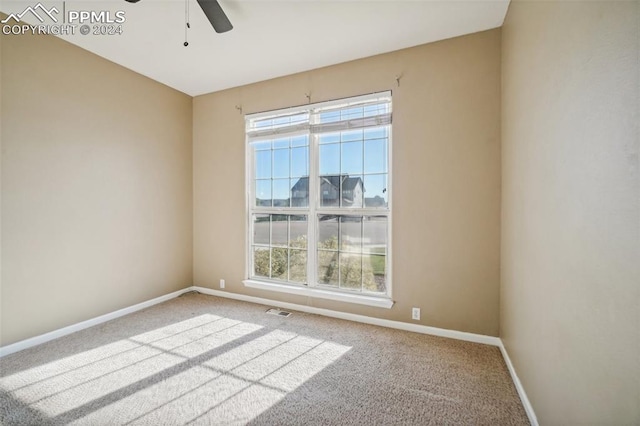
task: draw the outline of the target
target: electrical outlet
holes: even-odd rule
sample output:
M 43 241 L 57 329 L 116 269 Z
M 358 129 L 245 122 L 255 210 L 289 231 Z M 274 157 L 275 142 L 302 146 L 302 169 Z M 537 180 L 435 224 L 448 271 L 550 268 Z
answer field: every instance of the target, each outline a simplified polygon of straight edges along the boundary
M 220 288 L 223 289 L 225 288 L 225 281 L 224 279 L 220 279 Z
M 415 320 L 420 320 L 420 308 L 415 307 L 413 308 L 412 309 L 412 319 Z

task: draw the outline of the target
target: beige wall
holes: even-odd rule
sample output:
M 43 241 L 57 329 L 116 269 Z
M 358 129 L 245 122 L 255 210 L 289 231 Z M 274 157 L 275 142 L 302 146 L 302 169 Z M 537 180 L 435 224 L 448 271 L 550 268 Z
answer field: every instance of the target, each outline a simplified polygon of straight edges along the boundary
M 2 267 L 1 344 L 5 345 L 184 288 L 192 283 L 192 225 L 191 98 L 51 36 L 6 36 L 2 35 Z
M 496 336 L 498 332 L 500 199 L 500 30 L 493 30 L 215 93 L 194 98 L 194 284 L 217 289 L 219 279 L 225 278 L 228 291 L 401 321 L 411 322 L 411 306 L 423 308 L 421 324 Z M 235 106 L 241 105 L 245 114 L 307 103 L 305 93 L 310 93 L 314 102 L 393 89 L 393 299 L 397 302 L 392 309 L 374 308 L 245 288 L 241 282 L 245 275 L 245 152 L 244 119 Z M 402 75 L 400 87 L 396 87 L 396 75 Z
M 501 336 L 542 425 L 596 424 L 601 425 L 640 424 L 640 175 L 639 171 L 640 27 L 640 2 L 530 2 L 512 1 L 503 30 L 503 58 L 502 125 L 503 161 Z

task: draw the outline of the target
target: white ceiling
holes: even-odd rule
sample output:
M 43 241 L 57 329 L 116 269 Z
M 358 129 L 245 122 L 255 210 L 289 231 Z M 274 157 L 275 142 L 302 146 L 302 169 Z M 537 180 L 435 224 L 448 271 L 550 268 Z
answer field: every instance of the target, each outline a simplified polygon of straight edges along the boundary
M 417 0 L 411 1 L 381 0 L 219 0 L 234 27 L 232 31 L 222 34 L 216 34 L 195 0 L 141 0 L 135 4 L 120 0 L 67 0 L 64 5 L 66 10 L 125 11 L 126 21 L 122 24 L 123 34 L 106 36 L 76 34 L 61 37 L 85 49 L 192 96 L 211 92 L 435 41 L 494 28 L 502 25 L 510 0 Z M 19 12 L 38 1 L 11 0 L 0 2 L 0 10 L 6 13 Z M 189 47 L 183 47 L 185 33 L 185 1 L 189 4 L 191 28 L 188 32 Z M 47 7 L 55 6 L 62 11 L 62 1 L 40 0 Z

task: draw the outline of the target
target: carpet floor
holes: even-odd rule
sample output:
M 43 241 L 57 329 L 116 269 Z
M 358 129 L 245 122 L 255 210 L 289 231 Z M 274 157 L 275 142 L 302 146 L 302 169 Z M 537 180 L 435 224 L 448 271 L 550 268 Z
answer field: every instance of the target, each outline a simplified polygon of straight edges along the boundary
M 499 350 L 495 347 L 391 329 L 297 312 L 286 318 L 265 313 L 266 306 L 192 293 L 0 359 L 0 423 L 4 425 L 193 425 L 197 424 L 306 425 L 525 425 L 529 423 Z

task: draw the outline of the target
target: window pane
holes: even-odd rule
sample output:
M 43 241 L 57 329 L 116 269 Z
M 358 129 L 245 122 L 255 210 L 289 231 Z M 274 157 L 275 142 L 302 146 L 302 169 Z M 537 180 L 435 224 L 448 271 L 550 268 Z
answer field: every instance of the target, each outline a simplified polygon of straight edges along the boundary
M 351 142 L 342 144 L 341 168 L 341 174 L 363 174 L 363 146 L 362 142 Z
M 256 206 L 272 206 L 271 201 L 272 197 L 271 190 L 271 180 L 257 180 L 256 183 L 255 193 L 256 201 Z
M 325 249 L 338 250 L 339 223 L 338 216 L 328 215 L 319 216 L 318 233 L 318 249 Z
M 292 187 L 291 192 L 291 207 L 307 207 L 309 202 L 309 191 L 308 187 L 309 181 L 308 177 L 304 177 L 296 179 L 292 179 L 292 182 L 295 182 Z
M 342 200 L 341 207 L 362 207 L 364 202 L 363 180 L 361 176 L 348 176 L 342 178 Z
M 264 120 L 255 121 L 252 126 L 252 127 L 259 128 L 264 128 L 271 127 L 273 124 L 273 120 L 271 119 L 262 119 Z
M 340 288 L 342 288 L 361 291 L 362 287 L 362 257 L 360 254 L 346 253 L 340 253 Z
M 350 130 L 341 132 L 341 141 L 343 142 L 354 141 L 361 141 L 363 138 L 363 132 L 362 128 L 357 130 Z
M 285 282 L 288 278 L 288 248 L 271 248 L 271 277 L 276 279 L 285 280 Z
M 377 104 L 373 105 L 369 105 L 364 107 L 364 117 L 379 115 L 381 114 L 388 113 L 388 106 L 385 104 Z
M 307 282 L 307 252 L 304 250 L 289 250 L 289 254 L 290 258 L 289 263 L 289 280 L 294 282 L 305 283 Z
M 300 177 L 309 175 L 309 154 L 308 147 L 303 147 L 299 148 L 293 148 L 291 151 L 291 177 Z
M 290 189 L 289 185 L 290 181 L 289 179 L 273 179 L 273 207 L 289 207 Z
M 357 106 L 359 107 L 355 107 L 344 110 L 341 111 L 341 120 L 347 120 L 361 118 L 363 117 L 363 107 L 361 106 Z
M 307 111 L 290 115 L 271 117 L 248 119 L 250 130 L 259 129 L 263 130 L 268 129 L 273 129 L 284 128 L 301 123 L 308 122 L 309 118 L 309 113 Z
M 319 168 L 321 176 L 330 175 L 340 175 L 340 144 L 330 144 L 328 145 L 321 145 L 319 148 Z
M 379 293 L 386 293 L 386 256 L 380 255 L 363 255 L 363 290 Z
M 388 131 L 386 127 L 374 127 L 370 128 L 364 129 L 364 139 L 366 140 L 375 139 L 379 139 L 388 138 Z
M 290 139 L 288 138 L 283 138 L 279 139 L 273 140 L 273 147 L 274 149 L 281 148 L 288 148 L 289 146 Z
M 268 245 L 269 243 L 270 232 L 269 230 L 270 228 L 269 215 L 263 214 L 258 215 L 254 215 L 253 232 L 253 244 L 261 244 Z
M 358 216 L 341 216 L 340 221 L 340 251 L 347 251 L 359 253 L 361 252 L 362 238 L 362 217 Z
M 270 257 L 270 252 L 269 248 L 254 247 L 254 257 L 253 261 L 254 265 L 254 276 L 269 277 Z
M 298 136 L 291 138 L 291 146 L 293 147 L 308 146 L 309 142 L 308 141 L 308 136 L 306 135 L 301 135 L 303 136 Z
M 255 177 L 259 179 L 266 179 L 271 178 L 271 151 L 270 150 L 266 151 L 256 151 L 255 156 Z
M 297 113 L 293 115 L 286 115 L 267 118 L 263 118 L 255 119 L 250 120 L 251 128 L 278 128 L 287 127 L 299 123 L 308 121 L 309 114 L 305 111 L 306 112 Z
M 289 161 L 289 149 L 277 149 L 273 151 L 273 170 L 272 174 L 274 178 L 280 178 L 289 177 L 290 164 Z
M 340 202 L 340 193 L 341 179 L 339 175 L 325 175 L 320 177 L 320 198 L 322 206 L 339 206 Z
M 320 215 L 318 221 L 318 279 L 320 284 L 326 284 L 335 286 L 337 273 L 340 288 L 358 291 L 381 293 L 386 293 L 386 263 L 388 218 L 384 216 L 326 215 Z M 336 244 L 339 240 L 338 249 L 336 253 Z M 336 259 L 340 260 L 336 267 L 335 263 Z
M 340 121 L 340 111 L 334 111 L 336 110 L 332 111 L 322 112 L 319 117 L 320 117 L 320 122 L 323 123 L 331 122 Z
M 339 283 L 338 252 L 320 250 L 318 253 L 318 283 L 337 287 Z
M 377 139 L 375 140 L 366 141 L 364 145 L 364 173 L 387 173 L 387 144 L 385 139 Z
M 273 126 L 276 127 L 291 123 L 290 122 L 290 117 L 285 117 L 287 116 L 283 117 L 277 117 L 273 118 Z
M 365 198 L 365 203 L 366 207 L 386 207 L 388 204 L 387 177 L 386 173 L 378 175 L 366 175 L 364 178 L 364 184 L 366 197 Z
M 388 232 L 387 234 L 388 218 L 383 216 L 365 216 L 363 223 L 363 253 L 381 254 L 383 255 L 387 253 L 387 240 Z
M 319 143 L 322 144 L 331 143 L 335 143 L 340 142 L 340 135 L 339 131 L 334 133 L 325 133 L 320 135 L 319 138 Z
M 308 225 L 306 216 L 290 216 L 289 227 L 289 246 L 294 247 L 306 249 L 307 247 L 307 229 Z
M 303 215 L 263 214 L 254 214 L 253 219 L 254 244 L 253 248 L 254 264 L 253 276 L 267 277 L 278 280 L 301 283 L 306 283 L 307 279 L 307 216 Z M 264 244 L 268 247 L 261 247 L 256 244 Z M 293 250 L 287 247 L 296 247 Z
M 284 215 L 271 215 L 271 246 L 287 246 L 288 242 L 288 216 Z
M 271 148 L 271 141 L 263 141 L 259 142 L 255 142 L 251 144 L 252 148 L 256 150 L 270 150 Z

